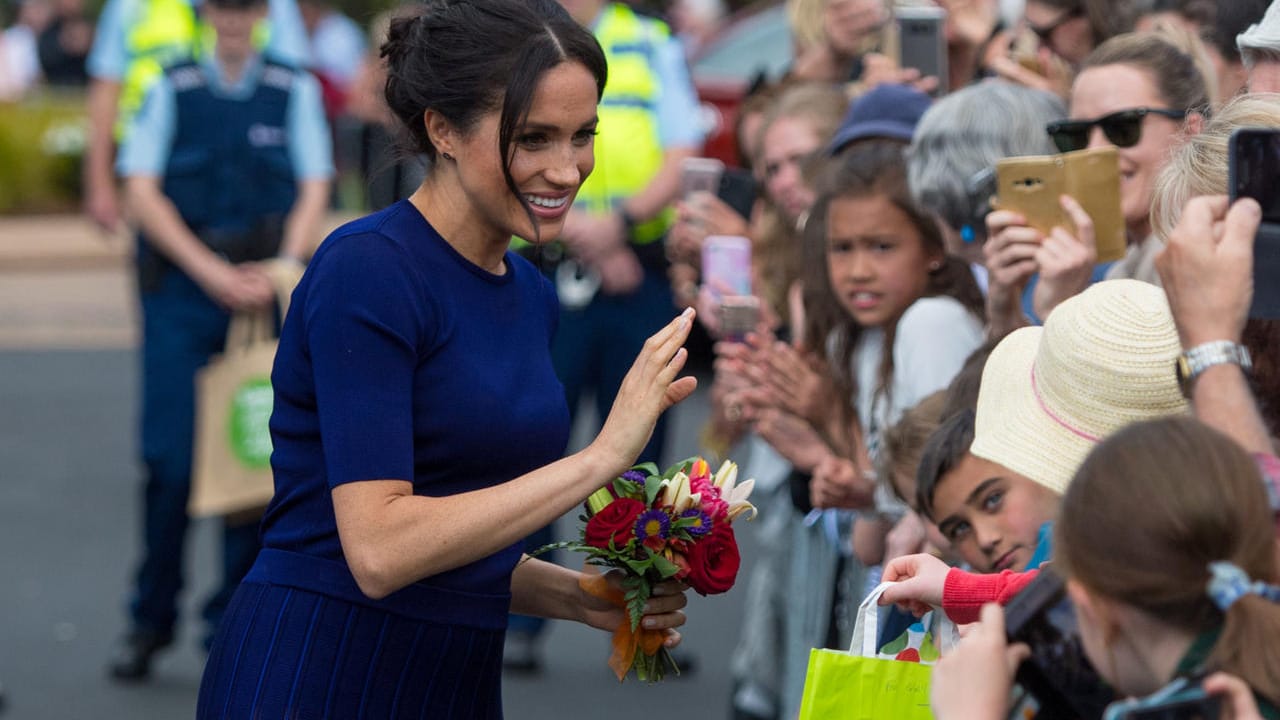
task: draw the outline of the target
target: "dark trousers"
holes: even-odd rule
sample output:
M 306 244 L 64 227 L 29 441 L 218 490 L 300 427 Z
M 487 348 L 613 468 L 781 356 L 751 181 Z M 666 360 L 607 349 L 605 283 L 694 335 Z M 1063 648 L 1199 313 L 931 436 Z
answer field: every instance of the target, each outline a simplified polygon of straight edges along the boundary
M 195 416 L 195 373 L 215 354 L 222 351 L 229 318 L 188 276 L 174 269 L 166 270 L 156 286 L 141 293 L 143 323 L 141 447 L 146 476 L 143 494 L 143 554 L 137 572 L 130 609 L 135 629 L 165 634 L 171 632 L 176 621 L 178 596 L 184 581 L 183 565 L 189 520 L 186 509 L 191 485 Z M 212 636 L 236 586 L 252 564 L 259 547 L 257 522 L 224 526 L 222 585 L 204 607 L 203 614 Z

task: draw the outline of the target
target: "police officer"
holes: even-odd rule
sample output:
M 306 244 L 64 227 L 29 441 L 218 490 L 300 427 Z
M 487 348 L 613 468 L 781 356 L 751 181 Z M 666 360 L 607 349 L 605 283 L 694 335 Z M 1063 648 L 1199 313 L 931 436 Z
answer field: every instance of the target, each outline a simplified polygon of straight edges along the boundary
M 208 44 L 210 31 L 199 23 L 195 6 L 200 0 L 107 0 L 100 15 L 86 69 L 90 78 L 88 93 L 89 130 L 84 172 L 85 208 L 91 220 L 110 233 L 118 229 L 121 218 L 112 163 L 115 151 L 147 91 L 166 66 L 183 59 Z M 307 55 L 306 34 L 296 0 L 269 0 L 268 21 L 258 27 L 256 40 L 280 60 L 303 66 Z
M 131 626 L 109 667 L 117 680 L 139 680 L 148 676 L 153 654 L 172 642 L 180 588 L 194 437 L 194 375 L 223 345 L 231 310 L 259 309 L 273 301 L 273 286 L 256 262 L 276 255 L 300 261 L 319 232 L 333 170 L 330 143 L 318 85 L 313 76 L 256 51 L 253 28 L 267 15 L 266 0 L 205 0 L 201 13 L 217 35 L 213 52 L 170 67 L 153 85 L 126 136 L 118 164 L 132 212 L 139 222 L 138 268 L 143 324 L 142 454 L 147 475 L 144 500 L 144 546 L 131 604 Z M 203 609 L 211 638 L 230 595 L 257 554 L 257 524 L 252 522 L 225 526 L 222 586 Z

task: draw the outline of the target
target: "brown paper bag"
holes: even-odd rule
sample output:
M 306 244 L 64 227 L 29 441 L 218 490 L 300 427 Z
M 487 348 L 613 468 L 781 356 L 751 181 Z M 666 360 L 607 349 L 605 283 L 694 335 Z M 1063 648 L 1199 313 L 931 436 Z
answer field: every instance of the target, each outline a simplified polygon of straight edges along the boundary
M 1124 220 L 1120 204 L 1120 182 L 1117 151 L 1112 147 L 1082 150 L 1058 155 L 1005 158 L 996 165 L 998 197 L 994 207 L 1015 211 L 1025 216 L 1029 225 L 1047 234 L 1057 225 L 1078 236 L 1073 222 L 1060 205 L 1059 198 L 1064 194 L 1071 196 L 1082 206 L 1093 222 L 1098 263 L 1113 261 L 1124 257 L 1127 243 Z
M 274 400 L 270 379 L 277 343 L 273 313 L 268 309 L 257 313 L 236 313 L 229 324 L 225 352 L 211 360 L 196 376 L 196 420 L 192 485 L 187 512 L 193 517 L 226 515 L 263 508 L 272 497 L 274 490 L 270 459 L 272 449 L 268 425 Z M 281 319 L 288 310 L 289 297 L 301 274 L 300 269 L 288 262 L 270 262 L 265 265 L 276 287 Z

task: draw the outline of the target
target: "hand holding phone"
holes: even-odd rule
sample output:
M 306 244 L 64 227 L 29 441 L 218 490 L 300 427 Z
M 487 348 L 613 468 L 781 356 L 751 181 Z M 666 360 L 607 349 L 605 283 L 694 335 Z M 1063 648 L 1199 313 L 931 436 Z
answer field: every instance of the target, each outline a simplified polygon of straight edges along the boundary
M 1007 637 L 1010 643 L 1021 642 L 1030 648 L 1031 656 L 1020 665 L 1016 677 L 1017 682 L 1031 694 L 1039 707 L 1037 720 L 1075 720 L 1079 718 L 1099 718 L 1108 704 L 1115 699 L 1114 694 L 1096 672 L 1084 654 L 1073 605 L 1066 593 L 1064 580 L 1047 564 L 1041 567 L 1036 577 L 1010 601 L 1006 608 Z
M 947 16 L 947 10 L 932 6 L 903 6 L 894 9 L 899 36 L 899 67 L 919 70 L 921 77 L 936 77 L 938 82 L 934 95 L 939 96 L 948 93 L 949 70 L 945 28 Z
M 1116 149 L 1111 147 L 1082 150 L 1058 155 L 1004 158 L 996 165 L 997 187 L 996 209 L 1013 210 L 1025 217 L 1027 224 L 1048 236 L 1054 227 L 1062 227 L 1078 235 L 1072 216 L 1062 207 L 1061 196 L 1066 194 L 1076 200 L 1092 220 L 1098 262 L 1114 261 L 1124 256 L 1127 245 L 1125 225 L 1120 202 L 1120 176 Z
M 702 192 L 717 194 L 720 187 L 721 177 L 725 170 L 724 162 L 713 158 L 692 157 L 683 159 L 681 166 L 681 197 L 687 199 L 695 193 Z
M 707 237 L 702 247 L 702 273 L 703 285 L 716 303 L 720 335 L 735 341 L 744 339 L 747 333 L 755 330 L 759 322 L 760 312 L 759 301 L 751 295 L 751 243 L 747 237 L 714 235 Z
M 751 295 L 751 243 L 748 238 L 739 236 L 713 235 L 706 238 L 702 247 L 702 273 L 703 285 L 709 288 L 716 296 L 743 295 Z

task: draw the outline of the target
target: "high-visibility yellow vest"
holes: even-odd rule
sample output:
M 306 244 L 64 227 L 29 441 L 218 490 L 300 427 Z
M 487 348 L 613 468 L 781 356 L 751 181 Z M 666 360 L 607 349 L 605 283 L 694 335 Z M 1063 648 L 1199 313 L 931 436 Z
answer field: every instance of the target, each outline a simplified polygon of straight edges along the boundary
M 127 31 L 125 45 L 128 60 L 121 86 L 115 129 L 116 140 L 121 139 L 135 113 L 139 110 L 148 90 L 168 66 L 212 51 L 216 40 L 216 35 L 212 27 L 199 21 L 190 0 L 137 0 L 137 15 L 126 20 Z M 269 22 L 263 21 L 254 26 L 254 45 L 260 50 L 266 46 L 269 35 Z
M 138 111 L 150 86 L 162 74 L 164 67 L 191 56 L 197 37 L 197 23 L 194 10 L 188 0 L 139 0 L 139 15 L 127 23 L 126 50 L 129 59 L 122 80 L 115 130 L 117 139 L 121 138 L 134 114 Z
M 608 63 L 608 79 L 598 111 L 598 134 L 595 140 L 595 168 L 578 193 L 576 205 L 591 212 L 607 213 L 646 187 L 662 166 L 663 152 L 659 130 L 657 101 L 663 91 L 660 78 L 652 64 L 658 46 L 669 39 L 668 28 L 659 21 L 638 17 L 630 7 L 617 3 L 605 6 L 594 33 L 603 49 Z M 647 244 L 660 239 L 670 224 L 673 214 L 667 209 L 661 215 L 637 226 L 631 239 L 635 244 Z

